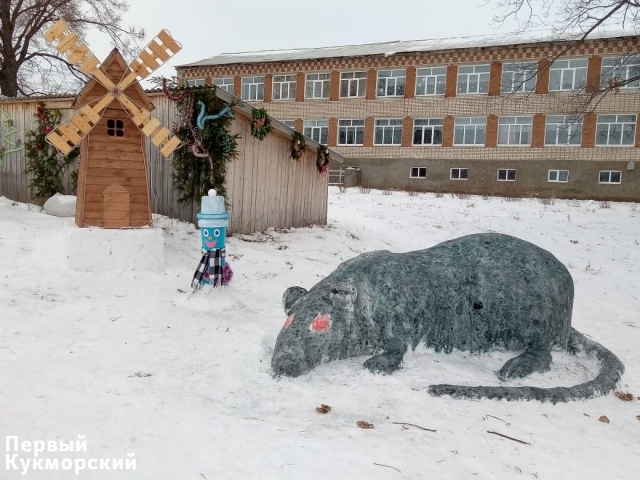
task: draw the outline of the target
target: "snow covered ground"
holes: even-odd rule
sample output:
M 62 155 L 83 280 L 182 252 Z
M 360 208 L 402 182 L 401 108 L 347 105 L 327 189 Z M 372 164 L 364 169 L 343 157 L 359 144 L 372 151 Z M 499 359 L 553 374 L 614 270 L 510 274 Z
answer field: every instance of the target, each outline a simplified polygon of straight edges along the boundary
M 231 286 L 221 291 L 190 293 L 190 280 L 199 260 L 199 239 L 193 226 L 157 216 L 156 223 L 165 229 L 167 271 L 158 275 L 130 271 L 95 273 L 64 272 L 61 233 L 73 220 L 48 216 L 28 206 L 0 199 L 0 433 L 24 440 L 71 441 L 85 434 L 87 452 L 41 452 L 39 458 L 136 458 L 136 469 L 118 471 L 82 470 L 78 476 L 69 471 L 2 471 L 1 479 L 130 479 L 153 480 L 284 479 L 624 479 L 640 477 L 640 401 L 625 402 L 612 395 L 588 401 L 554 405 L 531 402 L 469 401 L 430 397 L 425 388 L 433 383 L 499 384 L 494 373 L 513 353 L 500 352 L 472 357 L 465 353 L 437 354 L 423 347 L 406 355 L 404 368 L 391 376 L 375 376 L 362 368 L 363 358 L 326 364 L 297 379 L 274 380 L 268 371 L 272 349 L 285 317 L 280 301 L 284 289 L 293 285 L 312 286 L 343 261 L 367 250 L 386 249 L 399 252 L 425 248 L 464 234 L 493 231 L 516 235 L 551 251 L 570 268 L 576 286 L 573 325 L 617 354 L 627 367 L 619 388 L 640 395 L 640 208 L 634 204 L 565 201 L 549 205 L 530 200 L 437 197 L 429 194 L 339 192 L 330 188 L 329 226 L 229 239 L 227 251 L 236 276 Z M 552 386 L 580 383 L 593 377 L 598 368 L 594 359 L 555 352 L 552 370 L 512 384 Z M 324 416 L 314 409 L 323 402 L 334 408 Z M 372 422 L 376 428 L 367 430 L 356 427 L 357 420 Z M 531 443 L 526 445 L 486 432 L 492 431 Z M 431 432 L 392 422 L 407 422 L 437 431 Z M 32 453 L 19 452 L 21 460 L 32 458 Z M 598 421 L 605 414 L 611 423 Z

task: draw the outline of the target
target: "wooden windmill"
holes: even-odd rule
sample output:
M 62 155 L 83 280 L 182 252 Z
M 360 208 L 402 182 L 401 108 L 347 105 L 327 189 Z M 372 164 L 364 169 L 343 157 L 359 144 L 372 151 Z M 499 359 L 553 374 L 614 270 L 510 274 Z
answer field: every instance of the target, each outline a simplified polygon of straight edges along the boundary
M 67 120 L 58 126 L 45 137 L 65 157 L 75 146 L 80 145 L 76 215 L 76 224 L 81 227 L 98 226 L 105 228 L 141 227 L 151 225 L 151 212 L 144 133 L 166 158 L 181 144 L 180 140 L 150 114 L 153 106 L 138 82 L 147 77 L 181 49 L 181 45 L 172 38 L 167 30 L 162 30 L 128 66 L 118 50 L 114 49 L 102 64 L 63 19 L 59 20 L 44 33 L 44 38 L 84 73 L 93 76 L 77 97 L 73 107 L 78 110 Z

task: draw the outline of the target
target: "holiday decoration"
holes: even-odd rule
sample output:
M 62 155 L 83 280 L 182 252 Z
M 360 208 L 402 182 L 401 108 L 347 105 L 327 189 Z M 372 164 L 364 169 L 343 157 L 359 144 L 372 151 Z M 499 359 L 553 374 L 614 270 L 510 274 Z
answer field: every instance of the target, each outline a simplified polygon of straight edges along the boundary
M 329 151 L 327 146 L 320 144 L 317 150 L 317 156 L 316 163 L 318 171 L 322 176 L 327 172 L 329 164 Z
M 9 113 L 1 109 L 0 110 L 0 167 L 3 163 L 2 158 L 4 155 L 24 149 L 21 139 L 12 140 L 13 135 L 17 132 L 12 119 Z
M 300 160 L 304 154 L 306 148 L 306 144 L 304 136 L 295 130 L 292 136 L 290 147 L 291 157 L 296 160 Z
M 225 248 L 226 232 L 229 222 L 229 215 L 226 211 L 224 197 L 218 196 L 216 191 L 211 189 L 206 196 L 202 197 L 201 210 L 197 215 L 199 228 L 201 232 L 202 252 L 203 256 L 194 274 L 192 282 L 192 288 L 197 290 L 208 284 L 214 287 L 228 285 L 232 279 L 233 273 L 229 265 L 226 261 L 226 252 Z
M 270 133 L 272 128 L 270 122 L 267 111 L 263 108 L 253 110 L 251 126 L 251 135 L 262 141 Z
M 233 113 L 228 105 L 223 108 L 219 113 L 212 115 L 205 115 L 205 111 L 206 107 L 203 101 L 199 101 L 198 103 L 200 110 L 197 120 L 197 125 L 200 130 L 204 130 L 206 121 L 215 120 L 225 115 L 230 115 L 228 116 L 233 117 Z
M 142 134 L 150 138 L 163 156 L 169 157 L 182 141 L 149 112 L 153 106 L 138 82 L 146 78 L 179 51 L 181 47 L 165 29 L 161 31 L 128 66 L 117 49 L 113 50 L 105 62 L 101 63 L 64 20 L 60 20 L 44 33 L 45 40 L 66 56 L 68 62 L 79 67 L 80 71 L 92 77 L 75 101 L 74 107 L 79 108 L 69 119 L 48 132 L 45 139 L 65 157 L 87 137 L 80 158 L 76 220 L 78 226 L 101 226 L 105 228 L 139 227 L 151 225 L 149 186 L 145 172 L 147 168 Z

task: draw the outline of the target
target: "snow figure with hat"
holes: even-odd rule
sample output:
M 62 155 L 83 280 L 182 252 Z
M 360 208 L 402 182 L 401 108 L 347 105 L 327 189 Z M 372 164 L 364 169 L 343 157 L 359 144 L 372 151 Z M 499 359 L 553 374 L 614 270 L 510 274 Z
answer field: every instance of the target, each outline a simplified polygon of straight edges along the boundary
M 192 286 L 196 291 L 206 285 L 219 286 L 228 285 L 232 279 L 233 273 L 226 260 L 225 244 L 226 232 L 229 222 L 229 213 L 226 212 L 224 198 L 218 195 L 214 189 L 208 191 L 208 196 L 202 197 L 201 210 L 197 215 L 198 223 L 201 233 L 202 251 L 203 255 L 193 277 Z

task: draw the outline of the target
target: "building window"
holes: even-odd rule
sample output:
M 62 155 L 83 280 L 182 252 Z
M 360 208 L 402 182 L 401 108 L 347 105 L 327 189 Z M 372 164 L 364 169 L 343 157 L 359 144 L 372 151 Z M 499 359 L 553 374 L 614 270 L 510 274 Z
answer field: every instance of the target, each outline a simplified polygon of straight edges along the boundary
M 562 183 L 566 183 L 568 182 L 569 172 L 568 170 L 549 170 L 548 173 L 548 182 Z
M 379 70 L 377 76 L 377 97 L 392 96 L 404 96 L 406 79 L 406 70 L 402 69 L 395 70 Z
M 364 131 L 365 120 L 339 120 L 338 125 L 338 145 L 363 145 Z
M 550 68 L 549 91 L 569 91 L 583 88 L 586 86 L 587 72 L 587 59 L 581 59 L 579 60 L 558 60 L 554 61 Z
M 290 128 L 295 129 L 295 120 L 280 120 L 281 123 Z
M 295 100 L 296 96 L 296 89 L 297 75 L 273 75 L 273 100 Z
M 242 77 L 242 100 L 249 101 L 262 101 L 264 98 L 264 76 L 257 76 L 253 77 Z
M 417 69 L 416 86 L 416 90 L 415 94 L 418 96 L 431 95 L 444 95 L 446 82 L 446 67 L 434 67 L 432 68 L 421 68 Z
M 443 118 L 433 118 L 431 119 L 414 119 L 413 141 L 413 145 L 442 145 L 443 127 Z
M 458 68 L 457 91 L 458 94 L 481 94 L 488 93 L 490 72 L 490 65 L 474 65 L 472 66 L 461 66 Z
M 621 171 L 599 171 L 599 184 L 621 184 Z
M 124 124 L 123 120 L 107 119 L 107 135 L 109 136 L 124 137 Z
M 379 119 L 375 121 L 374 145 L 400 145 L 402 140 L 402 119 Z
M 581 145 L 582 139 L 582 117 L 578 116 L 547 116 L 546 120 L 545 141 L 545 145 L 554 146 L 563 146 L 572 145 L 577 146 Z
M 326 145 L 328 137 L 328 120 L 305 120 L 304 123 L 304 135 L 312 139 L 321 144 Z
M 468 178 L 468 169 L 466 168 L 451 168 L 450 171 L 450 179 L 453 180 L 467 180 Z
M 353 98 L 364 97 L 366 96 L 367 72 L 341 72 L 340 97 L 343 98 Z
M 455 118 L 454 145 L 477 145 L 481 146 L 485 144 L 486 128 L 486 117 L 460 117 Z
M 412 167 L 410 170 L 410 178 L 426 178 L 426 168 L 424 167 Z
M 626 115 L 598 115 L 597 119 L 596 138 L 596 146 L 633 146 L 635 143 L 636 115 Z
M 316 74 L 306 74 L 306 82 L 305 99 L 324 99 L 329 98 L 330 90 L 330 74 L 326 73 L 320 73 Z
M 619 88 L 636 88 L 640 87 L 640 56 L 624 56 L 622 57 L 605 57 L 602 62 L 601 85 L 602 88 L 613 87 L 620 83 Z
M 186 85 L 189 87 L 195 87 L 204 86 L 205 84 L 205 79 L 201 78 L 195 79 L 197 78 L 189 78 L 187 79 L 186 80 Z
M 225 78 L 218 78 L 214 79 L 214 85 L 218 88 L 227 92 L 231 94 L 234 94 L 234 78 L 232 77 L 229 77 Z
M 499 118 L 498 137 L 498 145 L 510 145 L 529 146 L 531 143 L 533 117 L 529 116 L 507 116 Z
M 514 169 L 500 169 L 498 170 L 497 179 L 499 181 L 515 181 L 516 179 L 516 170 Z
M 537 71 L 538 65 L 535 63 L 507 63 L 502 65 L 502 76 L 501 91 L 504 93 L 527 92 L 531 92 L 535 90 L 537 78 Z

